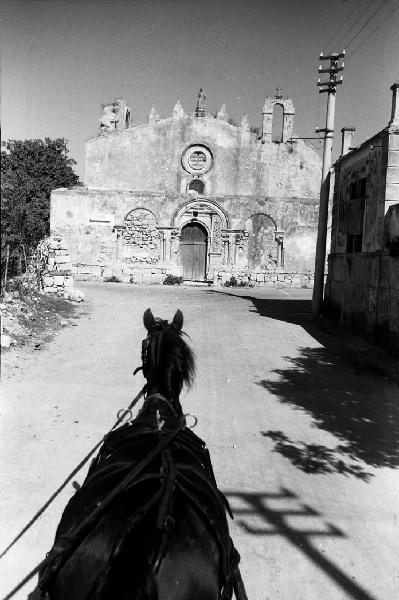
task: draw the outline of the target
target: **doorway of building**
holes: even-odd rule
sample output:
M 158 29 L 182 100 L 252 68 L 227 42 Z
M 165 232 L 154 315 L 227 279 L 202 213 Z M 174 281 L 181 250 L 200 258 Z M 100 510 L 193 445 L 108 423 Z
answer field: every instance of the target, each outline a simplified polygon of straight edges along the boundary
M 183 278 L 189 280 L 204 280 L 206 273 L 207 234 L 206 229 L 200 224 L 196 222 L 190 222 L 182 228 L 180 240 L 180 251 L 181 261 L 183 268 Z

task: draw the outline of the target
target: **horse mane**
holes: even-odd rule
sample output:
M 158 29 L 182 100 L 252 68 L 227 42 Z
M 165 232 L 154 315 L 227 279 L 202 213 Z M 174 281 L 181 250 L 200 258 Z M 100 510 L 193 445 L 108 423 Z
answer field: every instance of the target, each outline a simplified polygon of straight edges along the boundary
M 190 388 L 193 383 L 195 375 L 195 357 L 193 352 L 183 336 L 188 337 L 185 333 L 166 321 L 157 320 L 156 324 L 149 333 L 148 340 L 149 341 L 146 356 L 145 375 L 150 386 L 155 386 L 163 390 L 167 396 L 174 398 L 178 398 L 184 385 Z

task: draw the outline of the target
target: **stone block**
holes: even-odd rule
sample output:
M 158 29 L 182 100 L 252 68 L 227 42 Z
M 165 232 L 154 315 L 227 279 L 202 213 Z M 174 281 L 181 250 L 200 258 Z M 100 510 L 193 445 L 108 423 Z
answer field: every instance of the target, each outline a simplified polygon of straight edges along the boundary
M 399 150 L 399 134 L 393 134 L 393 133 L 389 135 L 389 149 L 392 150 Z
M 65 277 L 64 283 L 65 287 L 73 287 L 73 278 L 71 277 Z
M 50 287 L 54 285 L 54 280 L 53 276 L 46 275 L 43 279 L 43 285 L 46 287 Z
M 301 277 L 297 275 L 296 275 L 292 277 L 292 279 L 291 283 L 292 287 L 298 287 L 298 289 L 301 285 Z
M 77 273 L 81 275 L 90 275 L 90 277 L 92 272 L 90 266 L 79 266 L 77 269 Z
M 93 277 L 99 278 L 102 276 L 103 272 L 102 268 L 100 266 L 94 265 L 91 268 L 91 272 Z
M 72 290 L 68 292 L 68 296 L 70 300 L 77 302 L 83 302 L 85 298 L 85 296 L 83 292 L 79 290 L 75 289 L 77 290 Z
M 144 270 L 142 278 L 142 283 L 147 284 L 151 283 L 151 273 L 150 273 Z
M 9 348 L 11 344 L 11 339 L 9 335 L 5 334 L 1 334 L 1 347 L 4 348 Z
M 399 166 L 388 166 L 386 172 L 386 183 L 389 184 L 399 184 Z
M 387 163 L 389 167 L 399 167 L 399 150 L 389 150 L 388 153 L 388 159 Z
M 63 275 L 57 275 L 53 277 L 54 281 L 54 285 L 58 286 L 62 286 L 64 284 L 65 278 Z
M 57 264 L 61 264 L 70 263 L 70 259 L 69 254 L 64 254 L 66 255 L 57 256 L 55 257 L 55 261 Z
M 393 203 L 399 202 L 399 182 L 398 180 L 395 182 L 391 182 L 386 184 L 386 188 L 385 199 L 387 201 L 395 202 Z

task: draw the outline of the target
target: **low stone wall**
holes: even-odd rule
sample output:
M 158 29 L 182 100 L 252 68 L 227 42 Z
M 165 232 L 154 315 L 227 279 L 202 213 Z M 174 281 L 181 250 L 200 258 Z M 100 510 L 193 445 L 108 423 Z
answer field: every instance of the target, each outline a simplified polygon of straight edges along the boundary
M 223 286 L 231 284 L 239 286 L 268 287 L 285 288 L 289 287 L 294 288 L 313 288 L 314 278 L 314 274 L 310 272 L 303 273 L 297 272 L 286 272 L 282 269 L 277 268 L 272 270 L 249 270 L 245 269 L 241 270 L 235 269 L 228 271 L 215 271 L 213 283 L 218 284 Z
M 183 270 L 181 266 L 172 265 L 168 266 L 144 265 L 137 266 L 121 261 L 115 261 L 111 266 L 87 265 L 72 265 L 75 280 L 100 280 L 107 281 L 118 280 L 123 283 L 146 284 L 161 284 L 168 275 L 183 277 Z M 271 270 L 252 270 L 246 269 L 214 270 L 212 284 L 224 286 L 232 281 L 233 285 L 253 287 L 257 286 L 283 288 L 289 287 L 296 288 L 313 288 L 314 275 L 310 272 L 303 273 L 297 272 L 286 272 L 279 268 Z
M 58 236 L 51 236 L 41 241 L 38 246 L 32 262 L 33 266 L 39 273 L 41 288 L 44 293 L 54 294 L 66 296 L 73 291 L 73 278 L 72 267 L 70 258 L 68 248 L 64 240 Z
M 75 280 L 86 281 L 86 280 L 119 281 L 124 283 L 143 284 L 162 284 L 167 275 L 182 276 L 183 274 L 182 267 L 173 265 L 169 267 L 167 266 L 159 266 L 151 265 L 145 266 L 141 264 L 136 266 L 128 262 L 118 261 L 114 261 L 111 265 L 103 266 L 86 264 L 84 265 L 80 264 L 72 266 L 72 270 Z

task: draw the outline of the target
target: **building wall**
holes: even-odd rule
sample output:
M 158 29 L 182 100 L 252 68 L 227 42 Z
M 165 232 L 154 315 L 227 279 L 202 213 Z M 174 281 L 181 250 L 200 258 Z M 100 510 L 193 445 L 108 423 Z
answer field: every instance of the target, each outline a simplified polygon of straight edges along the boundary
M 399 258 L 378 252 L 374 253 L 342 254 L 329 255 L 328 275 L 326 291 L 326 309 L 330 317 L 357 333 L 389 350 L 393 354 L 399 357 Z
M 95 265 L 102 269 L 113 261 L 126 259 L 126 224 L 131 222 L 131 211 L 146 212 L 149 218 L 153 215 L 153 225 L 169 245 L 166 254 L 159 253 L 159 261 L 154 261 L 154 248 L 136 246 L 136 258 L 142 257 L 142 262 L 165 264 L 175 261 L 179 265 L 178 240 L 182 226 L 192 219 L 194 211 L 200 211 L 198 218 L 211 231 L 211 216 L 220 220 L 219 242 L 230 245 L 230 256 L 223 256 L 223 250 L 215 239 L 216 249 L 210 245 L 208 254 L 213 253 L 212 261 L 208 256 L 209 274 L 216 264 L 230 264 L 243 254 L 243 259 L 240 263 L 241 267 L 248 266 L 248 240 L 243 233 L 251 234 L 253 224 L 248 222 L 255 217 L 258 222 L 261 215 L 273 225 L 273 240 L 276 247 L 275 232 L 284 231 L 284 244 L 285 264 L 289 271 L 312 271 L 314 261 L 314 234 L 317 224 L 317 202 L 308 198 L 296 199 L 252 197 L 244 196 L 228 196 L 202 199 L 195 194 L 168 194 L 137 192 L 94 190 L 76 188 L 71 190 L 61 189 L 53 191 L 51 205 L 51 232 L 55 235 L 61 235 L 67 241 L 72 261 L 75 265 Z M 143 229 L 136 218 L 138 231 Z M 173 247 L 172 254 L 168 254 L 169 247 Z M 158 241 L 154 244 L 160 249 Z
M 284 267 L 287 272 L 309 272 L 313 270 L 317 223 L 321 160 L 317 153 L 301 139 L 293 139 L 294 109 L 292 100 L 278 95 L 264 101 L 261 131 L 251 131 L 247 117 L 242 118 L 240 125 L 229 119 L 224 104 L 214 116 L 205 110 L 205 93 L 200 90 L 195 111 L 187 115 L 178 100 L 170 117 L 160 119 L 153 107 L 145 124 L 131 125 L 131 110 L 122 99 L 116 99 L 104 107 L 100 120 L 100 134 L 86 143 L 86 187 L 72 190 L 54 190 L 51 201 L 51 231 L 67 239 L 74 265 L 99 275 L 108 265 L 119 261 L 121 268 L 160 268 L 185 265 L 185 276 L 190 272 L 185 259 L 194 261 L 197 251 L 202 253 L 199 265 L 206 263 L 204 277 L 212 277 L 216 270 L 229 268 L 275 270 Z M 203 228 L 204 248 L 186 248 L 180 237 Z M 275 108 L 282 111 L 281 131 L 276 133 L 273 121 Z
M 276 143 L 260 139 L 258 135 L 245 128 L 234 125 L 208 114 L 201 118 L 185 115 L 173 117 L 123 130 L 116 130 L 88 141 L 86 147 L 85 180 L 88 189 L 129 190 L 140 191 L 185 193 L 192 177 L 182 166 L 182 154 L 192 144 L 202 144 L 212 152 L 213 162 L 211 169 L 201 177 L 205 184 L 205 193 L 210 196 L 237 195 L 261 195 L 282 197 L 317 198 L 319 193 L 320 175 L 320 159 L 316 152 L 301 140 L 291 143 Z
M 396 97 L 399 84 L 394 84 L 392 88 L 394 95 L 391 121 L 388 127 L 353 150 L 340 157 L 335 166 L 335 181 L 332 216 L 331 249 L 328 265 L 328 274 L 325 295 L 325 308 L 330 317 L 334 318 L 358 333 L 386 348 L 394 354 L 399 355 L 399 228 L 399 113 Z

